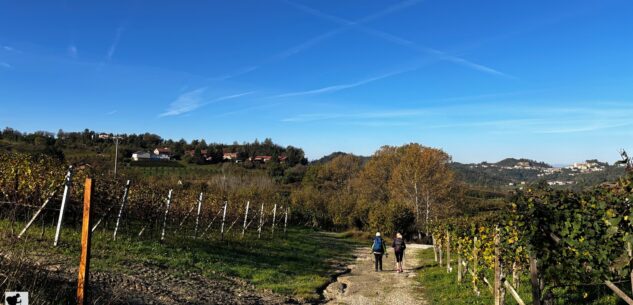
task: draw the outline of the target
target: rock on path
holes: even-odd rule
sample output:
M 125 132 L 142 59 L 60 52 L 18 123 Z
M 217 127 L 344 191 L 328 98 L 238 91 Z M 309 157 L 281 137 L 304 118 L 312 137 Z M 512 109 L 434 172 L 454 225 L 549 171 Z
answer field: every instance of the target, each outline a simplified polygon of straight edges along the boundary
M 337 281 L 329 285 L 324 292 L 326 300 L 326 305 L 379 305 L 383 304 L 404 305 L 411 305 L 428 304 L 421 297 L 420 284 L 415 281 L 415 270 L 420 264 L 417 258 L 417 252 L 433 246 L 426 245 L 408 244 L 405 256 L 404 273 L 395 273 L 395 257 L 393 249 L 389 249 L 389 257 L 383 257 L 383 272 L 374 272 L 374 262 L 369 247 L 356 250 L 357 259 L 354 265 L 350 265 L 351 272 L 338 277 Z

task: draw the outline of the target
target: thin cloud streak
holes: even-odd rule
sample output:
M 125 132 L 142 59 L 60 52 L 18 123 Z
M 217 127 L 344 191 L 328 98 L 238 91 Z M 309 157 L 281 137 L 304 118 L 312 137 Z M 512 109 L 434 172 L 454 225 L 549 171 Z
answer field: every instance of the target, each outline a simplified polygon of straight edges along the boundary
M 380 80 L 401 74 L 419 69 L 426 63 L 421 64 L 417 64 L 407 68 L 397 70 L 380 75 L 367 78 L 351 83 L 333 85 L 325 87 L 314 89 L 302 91 L 292 92 L 280 94 L 271 97 L 273 98 L 282 98 L 300 96 L 313 95 L 336 92 L 339 91 L 353 88 L 371 83 Z
M 7 69 L 11 69 L 12 67 L 13 66 L 6 62 L 0 62 L 0 67 Z
M 419 45 L 411 41 L 389 33 L 364 26 L 360 23 L 351 21 L 335 16 L 327 14 L 319 10 L 311 8 L 307 6 L 285 0 L 284 2 L 309 14 L 341 24 L 347 27 L 354 28 L 371 35 L 376 36 L 393 43 L 410 48 L 419 52 L 434 56 L 440 60 L 444 60 L 467 67 L 471 69 L 485 73 L 514 79 L 514 77 L 502 72 L 487 66 L 469 61 L 461 57 L 451 55 L 443 51 L 428 47 Z
M 109 61 L 110 61 L 115 53 L 121 38 L 122 34 L 125 29 L 123 26 L 119 26 L 117 29 L 113 42 L 110 46 L 108 50 L 106 58 L 108 62 Z
M 260 68 L 261 66 L 281 61 L 285 59 L 317 45 L 321 42 L 349 29 L 357 25 L 369 22 L 422 2 L 422 0 L 409 0 L 401 2 L 382 11 L 372 14 L 353 22 L 346 24 L 339 28 L 325 32 L 310 38 L 303 42 L 275 54 L 259 64 L 239 69 L 235 71 L 219 77 L 210 78 L 210 80 L 225 80 L 250 73 Z
M 169 109 L 157 117 L 175 116 L 184 114 L 193 111 L 206 105 L 223 101 L 238 98 L 255 93 L 252 91 L 240 93 L 219 97 L 206 101 L 203 95 L 207 89 L 205 86 L 182 94 L 174 101 L 170 105 Z
M 423 115 L 430 114 L 430 111 L 423 109 L 402 109 L 404 110 L 383 111 L 369 112 L 349 113 L 327 114 L 306 114 L 288 118 L 282 119 L 281 122 L 307 122 L 340 119 L 385 119 L 394 118 L 413 117 Z

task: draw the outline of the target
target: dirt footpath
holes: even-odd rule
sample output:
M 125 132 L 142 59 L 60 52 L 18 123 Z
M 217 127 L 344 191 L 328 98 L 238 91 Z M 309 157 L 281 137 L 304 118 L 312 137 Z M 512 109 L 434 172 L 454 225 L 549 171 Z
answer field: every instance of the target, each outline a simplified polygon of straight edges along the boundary
M 350 265 L 351 272 L 339 277 L 337 281 L 329 285 L 324 292 L 328 305 L 375 305 L 383 304 L 406 305 L 428 304 L 421 298 L 420 284 L 415 281 L 416 269 L 420 264 L 417 258 L 417 252 L 433 246 L 412 244 L 407 246 L 404 262 L 404 273 L 395 273 L 395 257 L 393 249 L 389 249 L 389 257 L 383 257 L 383 272 L 375 272 L 373 256 L 370 252 L 369 247 L 356 250 L 357 259 L 354 265 Z

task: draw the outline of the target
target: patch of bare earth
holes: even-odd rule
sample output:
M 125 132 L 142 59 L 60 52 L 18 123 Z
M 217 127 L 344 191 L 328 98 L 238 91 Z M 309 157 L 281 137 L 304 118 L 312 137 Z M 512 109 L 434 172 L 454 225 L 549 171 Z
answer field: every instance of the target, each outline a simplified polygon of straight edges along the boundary
M 334 282 L 327 287 L 324 293 L 327 305 L 380 305 L 384 304 L 411 305 L 428 304 L 422 297 L 420 284 L 415 279 L 416 269 L 420 264 L 417 258 L 417 252 L 430 247 L 426 245 L 409 244 L 405 253 L 405 264 L 403 273 L 395 273 L 395 256 L 392 249 L 389 250 L 389 257 L 383 257 L 383 272 L 374 271 L 374 259 L 368 248 L 361 248 L 356 251 L 357 258 L 354 265 L 350 265 L 351 272 L 341 276 Z

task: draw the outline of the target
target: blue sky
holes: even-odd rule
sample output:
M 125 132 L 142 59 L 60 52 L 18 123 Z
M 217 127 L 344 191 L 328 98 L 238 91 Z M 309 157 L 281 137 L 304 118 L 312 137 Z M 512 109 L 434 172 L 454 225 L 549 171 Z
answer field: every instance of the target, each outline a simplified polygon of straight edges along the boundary
M 0 125 L 25 131 L 94 129 L 98 131 L 127 133 L 154 132 L 166 138 L 204 139 L 213 142 L 249 141 L 268 137 L 283 145 L 302 146 L 311 160 L 337 150 L 369 156 L 382 145 L 398 145 L 411 142 L 442 148 L 460 162 L 496 161 L 506 157 L 526 157 L 559 164 L 596 158 L 613 162 L 620 148 L 633 149 L 633 2 L 626 0 L 579 1 L 426 1 L 348 0 L 344 1 L 272 0 L 244 1 L 99 1 L 0 1 Z

